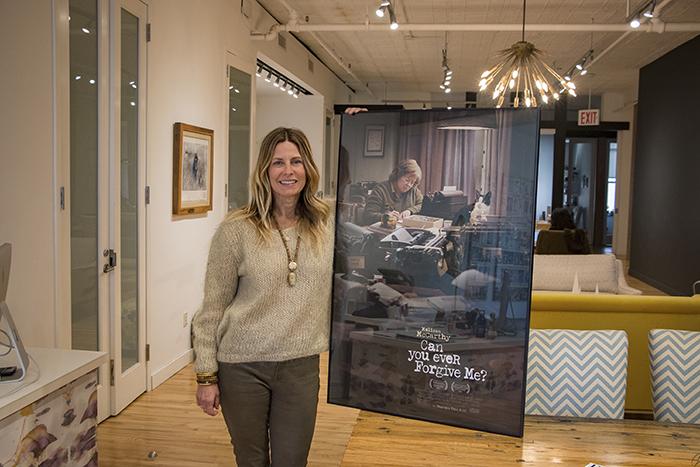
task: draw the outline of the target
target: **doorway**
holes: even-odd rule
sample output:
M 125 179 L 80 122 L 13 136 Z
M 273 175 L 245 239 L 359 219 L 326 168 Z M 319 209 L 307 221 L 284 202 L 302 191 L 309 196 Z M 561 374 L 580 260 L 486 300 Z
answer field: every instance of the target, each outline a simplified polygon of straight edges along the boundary
M 571 210 L 577 228 L 585 230 L 594 249 L 604 251 L 612 245 L 612 235 L 615 183 L 614 168 L 616 164 L 617 152 L 617 144 L 615 139 L 607 137 L 573 137 L 566 139 L 565 150 L 565 160 L 563 182 L 561 189 L 563 193 L 563 205 Z M 610 180 L 612 172 L 612 184 Z

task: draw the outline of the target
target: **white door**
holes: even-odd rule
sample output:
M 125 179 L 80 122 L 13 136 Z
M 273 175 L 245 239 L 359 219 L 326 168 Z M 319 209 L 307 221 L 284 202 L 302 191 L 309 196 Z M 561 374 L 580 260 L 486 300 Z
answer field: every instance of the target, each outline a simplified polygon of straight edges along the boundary
M 110 363 L 99 368 L 98 401 L 98 420 L 120 411 L 146 389 L 145 331 L 145 127 L 146 17 L 147 7 L 139 0 L 55 0 L 57 117 L 57 142 L 58 183 L 61 201 L 57 217 L 59 254 L 57 276 L 59 295 L 58 346 L 76 349 L 104 351 L 110 353 Z
M 111 414 L 117 414 L 137 397 L 146 390 L 147 375 L 145 314 L 146 294 L 145 282 L 146 216 L 145 182 L 146 177 L 145 123 L 146 43 L 147 6 L 139 0 L 112 0 L 110 12 L 110 74 L 109 183 L 109 229 L 114 268 L 109 272 L 111 365 Z

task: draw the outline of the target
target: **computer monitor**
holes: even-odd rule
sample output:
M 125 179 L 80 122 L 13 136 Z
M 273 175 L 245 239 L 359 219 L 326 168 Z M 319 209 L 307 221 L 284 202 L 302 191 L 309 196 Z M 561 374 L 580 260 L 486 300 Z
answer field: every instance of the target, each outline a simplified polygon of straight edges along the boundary
M 7 243 L 0 246 L 0 302 L 5 302 L 8 288 L 11 262 L 11 244 Z
M 16 369 L 13 374 L 1 378 L 0 383 L 21 381 L 26 375 L 29 364 L 29 357 L 22 343 L 6 302 L 11 263 L 11 244 L 6 243 L 0 246 L 0 328 L 2 330 L 4 322 L 6 322 L 6 332 L 10 341 L 11 350 L 16 350 Z

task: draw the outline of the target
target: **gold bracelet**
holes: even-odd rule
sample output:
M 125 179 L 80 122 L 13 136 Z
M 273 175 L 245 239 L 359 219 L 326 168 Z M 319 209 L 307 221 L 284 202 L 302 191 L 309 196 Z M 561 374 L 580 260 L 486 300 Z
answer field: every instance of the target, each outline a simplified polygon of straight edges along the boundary
M 218 378 L 215 374 L 214 376 L 210 376 L 204 377 L 197 376 L 196 380 L 198 384 L 214 384 L 218 383 Z
M 206 386 L 218 384 L 218 381 L 212 382 L 203 382 L 197 381 L 197 384 L 200 386 Z
M 218 372 L 196 372 L 196 375 L 198 378 L 203 377 L 208 377 L 217 376 Z

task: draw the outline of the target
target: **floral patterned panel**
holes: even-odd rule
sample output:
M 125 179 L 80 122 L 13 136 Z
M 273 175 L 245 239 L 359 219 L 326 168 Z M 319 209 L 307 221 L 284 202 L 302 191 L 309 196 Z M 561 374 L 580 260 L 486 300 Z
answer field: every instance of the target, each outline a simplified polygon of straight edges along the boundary
M 96 445 L 97 407 L 97 371 L 92 371 L 56 391 L 0 421 L 0 467 L 54 467 L 63 466 L 94 467 L 98 466 Z

